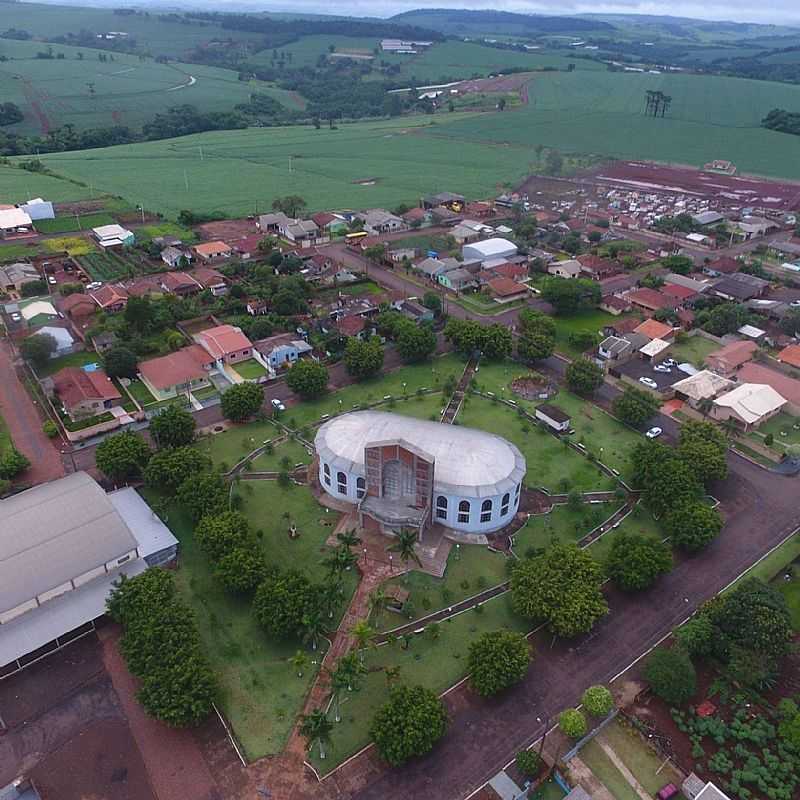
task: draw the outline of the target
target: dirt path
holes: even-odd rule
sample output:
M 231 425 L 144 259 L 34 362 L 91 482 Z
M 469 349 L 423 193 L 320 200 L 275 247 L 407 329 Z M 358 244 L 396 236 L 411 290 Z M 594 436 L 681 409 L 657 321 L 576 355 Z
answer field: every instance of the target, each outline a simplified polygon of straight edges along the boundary
M 14 365 L 14 358 L 8 340 L 1 340 L 0 345 L 0 413 L 8 429 L 15 447 L 30 460 L 31 466 L 20 478 L 26 483 L 36 484 L 60 478 L 65 474 L 60 455 L 51 442 L 42 431 L 42 421 L 32 400 L 19 380 Z

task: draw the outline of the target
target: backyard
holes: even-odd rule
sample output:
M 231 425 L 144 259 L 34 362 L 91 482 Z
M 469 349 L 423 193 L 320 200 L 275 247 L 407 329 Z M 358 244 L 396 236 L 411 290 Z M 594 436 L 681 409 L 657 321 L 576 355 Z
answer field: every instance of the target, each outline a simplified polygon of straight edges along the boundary
M 252 358 L 232 365 L 232 369 L 237 373 L 245 380 L 256 380 L 266 375 L 267 371 L 256 359 Z
M 583 349 L 574 345 L 570 341 L 570 334 L 577 333 L 590 333 L 596 336 L 599 343 L 603 327 L 631 315 L 621 315 L 617 317 L 600 310 L 586 310 L 570 314 L 554 316 L 556 327 L 556 348 L 558 352 L 573 358 L 582 355 Z
M 758 429 L 746 435 L 763 446 L 768 446 L 780 456 L 785 455 L 789 447 L 800 445 L 800 424 L 797 419 L 785 412 L 781 412 L 760 425 Z M 773 437 L 769 440 L 764 440 L 769 436 Z
M 66 367 L 82 367 L 89 364 L 99 363 L 101 360 L 96 352 L 82 350 L 52 359 L 51 359 L 42 366 L 36 368 L 37 375 L 41 378 L 47 377 Z
M 698 368 L 702 367 L 708 355 L 716 350 L 720 349 L 721 345 L 700 335 L 688 336 L 679 336 L 679 340 L 673 346 L 670 352 L 671 357 L 680 363 L 688 362 Z

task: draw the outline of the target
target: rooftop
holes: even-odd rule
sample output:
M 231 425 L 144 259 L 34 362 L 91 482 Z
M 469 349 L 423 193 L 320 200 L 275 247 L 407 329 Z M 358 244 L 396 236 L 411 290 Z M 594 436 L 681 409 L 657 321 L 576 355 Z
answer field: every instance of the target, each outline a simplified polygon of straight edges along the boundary
M 203 365 L 208 363 L 212 359 L 200 345 L 194 344 L 164 356 L 141 362 L 138 368 L 141 375 L 154 387 L 161 390 L 205 377 L 206 373 Z
M 781 350 L 777 355 L 777 360 L 795 367 L 800 368 L 800 345 L 790 345 Z
M 215 358 L 251 348 L 252 344 L 240 328 L 225 324 L 207 329 L 195 334 L 195 339 Z
M 225 254 L 231 252 L 231 247 L 223 241 L 217 240 L 195 245 L 194 248 L 198 255 L 205 256 L 212 256 L 218 254 Z
M 794 405 L 800 405 L 800 381 L 797 380 L 774 369 L 751 362 L 741 366 L 736 376 L 739 381 L 753 382 L 767 385 Z
M 672 386 L 675 390 L 698 402 L 704 399 L 711 399 L 720 393 L 728 390 L 734 386 L 734 382 L 727 379 L 709 370 L 701 370 L 693 375 L 677 382 Z
M 500 297 L 508 297 L 523 293 L 527 293 L 528 290 L 526 286 L 517 282 L 510 278 L 500 276 L 489 281 L 488 284 L 493 293 Z
M 53 380 L 54 387 L 59 397 L 66 408 L 71 408 L 84 401 L 113 400 L 121 400 L 122 396 L 104 370 L 98 369 L 88 372 L 78 367 L 68 366 L 55 373 Z
M 0 501 L 0 513 L 3 523 L 0 539 L 0 610 L 9 610 L 137 548 L 137 542 L 130 530 L 99 485 L 86 472 L 76 472 L 61 479 L 40 485 Z
M 648 319 L 643 322 L 634 329 L 636 333 L 640 333 L 651 339 L 663 339 L 672 334 L 673 330 L 671 326 L 653 319 Z
M 747 383 L 742 383 L 729 392 L 720 396 L 714 401 L 716 405 L 729 408 L 747 424 L 757 422 L 765 416 L 785 405 L 787 400 L 771 387 L 765 384 Z
M 332 468 L 364 474 L 364 450 L 366 446 L 391 441 L 403 441 L 429 454 L 435 460 L 434 490 L 454 494 L 468 494 L 489 497 L 515 488 L 525 475 L 525 459 L 515 446 L 501 437 L 475 429 L 459 426 L 448 426 L 391 413 L 370 410 L 347 413 L 325 423 L 319 430 L 315 439 L 315 446 L 322 459 L 331 464 Z

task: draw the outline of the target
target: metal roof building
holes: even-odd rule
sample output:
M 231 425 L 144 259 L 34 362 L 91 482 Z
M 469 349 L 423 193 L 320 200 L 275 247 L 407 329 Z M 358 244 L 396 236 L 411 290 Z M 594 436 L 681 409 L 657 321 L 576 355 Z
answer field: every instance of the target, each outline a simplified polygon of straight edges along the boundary
M 402 517 L 406 522 L 402 526 L 422 529 L 432 521 L 464 533 L 487 533 L 503 527 L 513 516 L 518 508 L 521 485 L 526 469 L 525 459 L 513 444 L 496 435 L 470 428 L 447 425 L 379 411 L 357 411 L 334 418 L 321 426 L 314 441 L 320 464 L 320 484 L 330 496 L 353 503 L 379 517 L 387 528 L 394 529 L 390 519 Z
M 85 472 L 77 472 L 61 479 L 40 485 L 0 501 L 0 678 L 19 669 L 27 655 L 36 651 L 57 649 L 59 639 L 102 615 L 113 582 L 123 574 L 130 576 L 143 572 L 151 563 L 160 563 L 175 555 L 178 542 L 132 488 L 108 494 Z
M 505 259 L 513 256 L 517 254 L 517 246 L 512 242 L 506 239 L 500 238 L 492 238 L 486 240 L 464 245 L 462 249 L 462 253 L 465 260 L 475 259 L 482 262 L 494 258 L 501 258 Z

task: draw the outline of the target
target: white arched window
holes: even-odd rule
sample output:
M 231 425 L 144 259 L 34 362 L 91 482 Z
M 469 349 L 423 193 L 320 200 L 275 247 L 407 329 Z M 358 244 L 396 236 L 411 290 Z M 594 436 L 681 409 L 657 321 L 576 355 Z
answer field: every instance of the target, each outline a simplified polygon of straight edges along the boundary
M 503 517 L 507 515 L 509 510 L 510 498 L 510 493 L 505 493 L 502 498 L 501 505 L 500 516 Z
M 347 478 L 346 474 L 342 471 L 338 471 L 337 476 L 337 489 L 340 494 L 347 495 Z
M 480 522 L 483 523 L 490 522 L 492 516 L 493 504 L 491 498 L 483 501 L 481 508 Z
M 436 515 L 437 519 L 447 519 L 448 511 L 448 502 L 447 497 L 443 496 L 438 496 L 436 502 Z
M 366 492 L 366 488 L 365 479 L 362 477 L 357 477 L 356 484 L 356 493 L 358 499 L 362 499 Z
M 323 464 L 323 476 L 325 484 L 329 486 L 331 485 L 331 476 L 330 469 L 328 464 Z
M 458 523 L 470 523 L 470 511 L 471 509 L 470 502 L 466 500 L 459 501 L 458 512 Z

